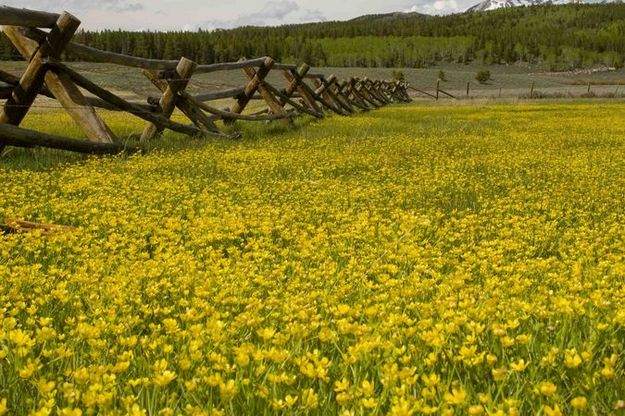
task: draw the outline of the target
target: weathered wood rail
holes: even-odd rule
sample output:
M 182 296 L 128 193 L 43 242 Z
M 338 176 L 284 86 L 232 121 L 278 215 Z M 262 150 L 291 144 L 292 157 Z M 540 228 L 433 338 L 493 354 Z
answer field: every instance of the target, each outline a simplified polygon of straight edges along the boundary
M 340 82 L 335 76 L 310 72 L 310 66 L 278 63 L 269 57 L 202 65 L 183 57 L 178 60 L 159 60 L 139 58 L 100 50 L 70 41 L 81 23 L 75 16 L 66 12 L 59 14 L 0 6 L 0 22 L 4 33 L 27 62 L 26 70 L 19 77 L 0 70 L 0 100 L 4 100 L 0 114 L 0 155 L 5 146 L 30 147 L 45 147 L 92 154 L 107 154 L 139 151 L 142 145 L 123 145 L 96 110 L 123 111 L 142 119 L 147 123 L 143 131 L 136 136 L 142 141 L 154 140 L 167 129 L 190 136 L 211 137 L 239 137 L 239 133 L 228 134 L 219 129 L 217 121 L 230 124 L 238 120 L 255 121 L 291 120 L 296 115 L 303 114 L 320 119 L 326 117 L 329 113 L 347 116 L 358 111 L 369 111 L 391 103 L 409 102 L 408 84 L 398 81 L 386 81 L 355 77 Z M 155 88 L 159 96 L 146 97 L 146 104 L 131 102 L 96 84 L 60 60 L 64 55 L 86 62 L 114 64 L 139 69 Z M 67 138 L 26 129 L 19 127 L 39 95 L 56 100 L 82 130 L 86 140 Z M 245 85 L 220 91 L 208 91 L 193 95 L 186 90 L 195 75 L 234 70 L 240 70 L 245 78 Z M 286 85 L 277 86 L 267 80 L 270 72 L 279 72 Z M 266 105 L 266 109 L 247 113 L 251 100 L 259 100 Z M 210 102 L 225 99 L 235 100 L 230 108 L 220 109 Z M 170 119 L 177 108 L 191 123 L 185 124 Z M 84 96 L 85 90 L 93 96 Z

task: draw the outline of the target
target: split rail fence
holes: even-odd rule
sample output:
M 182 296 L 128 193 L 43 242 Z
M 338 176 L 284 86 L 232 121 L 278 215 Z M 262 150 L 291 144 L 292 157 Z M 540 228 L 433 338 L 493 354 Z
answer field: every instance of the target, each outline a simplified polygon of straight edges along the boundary
M 215 137 L 235 137 L 239 134 L 227 134 L 215 122 L 230 124 L 238 120 L 249 121 L 291 120 L 295 115 L 304 114 L 320 119 L 331 113 L 346 116 L 359 111 L 368 111 L 391 103 L 410 102 L 406 83 L 355 77 L 341 81 L 334 77 L 310 72 L 311 68 L 305 64 L 300 66 L 278 63 L 269 57 L 225 63 L 202 65 L 183 57 L 176 61 L 145 59 L 100 50 L 70 41 L 81 22 L 68 12 L 59 14 L 0 6 L 0 22 L 4 32 L 27 63 L 25 71 L 18 77 L 0 69 L 0 100 L 5 100 L 0 116 L 0 154 L 5 146 L 30 147 L 45 147 L 92 154 L 108 154 L 139 151 L 142 146 L 123 144 L 95 109 L 126 112 L 142 119 L 147 123 L 140 136 L 141 141 L 151 140 L 170 130 L 190 136 Z M 159 93 L 159 97 L 146 97 L 146 103 L 131 102 L 89 80 L 61 60 L 61 56 L 70 56 L 83 62 L 115 64 L 140 69 Z M 38 95 L 55 99 L 81 129 L 87 140 L 82 140 L 53 135 L 19 127 Z M 192 95 L 186 90 L 194 75 L 233 70 L 241 70 L 246 78 L 245 85 L 235 88 Z M 267 81 L 270 71 L 279 71 L 286 85 L 278 87 Z M 266 104 L 266 109 L 254 112 L 244 112 L 252 100 L 260 100 Z M 232 108 L 221 109 L 210 102 L 224 99 L 235 99 Z M 171 116 L 177 108 L 191 123 L 185 124 L 172 120 Z

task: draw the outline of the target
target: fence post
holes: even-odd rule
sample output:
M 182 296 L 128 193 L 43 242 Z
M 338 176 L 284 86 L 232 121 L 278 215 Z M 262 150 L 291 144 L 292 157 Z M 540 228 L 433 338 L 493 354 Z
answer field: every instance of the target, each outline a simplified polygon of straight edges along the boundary
M 530 98 L 533 98 L 535 83 L 535 81 L 532 81 L 532 83 L 530 93 Z
M 334 89 L 334 93 L 342 107 L 344 109 L 349 113 L 354 113 L 354 109 L 348 97 L 345 93 L 346 84 L 345 82 L 335 83 Z
M 238 99 L 231 111 L 233 113 L 241 114 L 250 101 L 253 97 L 256 91 L 260 91 L 259 87 L 269 73 L 274 63 L 273 59 L 268 56 L 260 67 L 258 71 L 256 71 L 251 68 L 244 68 L 243 71 L 246 76 L 248 76 L 249 81 L 243 93 Z M 233 120 L 224 119 L 224 123 L 231 123 Z M 281 111 L 284 111 L 280 105 Z
M 66 12 L 61 14 L 51 32 L 44 37 L 40 44 L 28 38 L 21 33 L 24 28 L 12 26 L 5 26 L 4 32 L 23 57 L 30 61 L 27 68 L 13 92 L 12 97 L 6 102 L 4 110 L 0 117 L 0 123 L 6 123 L 18 126 L 26 115 L 45 81 L 47 88 L 84 132 L 88 139 L 92 141 L 107 143 L 113 143 L 115 138 L 113 133 L 98 115 L 79 89 L 66 74 L 49 71 L 48 65 L 43 64 L 45 60 L 53 59 L 59 57 L 75 32 L 80 24 L 80 20 Z
M 165 117 L 169 119 L 175 109 L 178 92 L 185 90 L 197 66 L 195 62 L 183 57 L 176 68 L 173 79 L 167 81 L 168 87 L 162 93 L 159 103 L 159 111 Z M 144 141 L 152 139 L 161 134 L 164 130 L 163 126 L 158 126 L 153 123 L 149 123 L 145 128 L 139 140 Z
M 314 99 L 303 86 L 303 77 L 310 71 L 310 66 L 304 63 L 301 67 L 296 70 L 283 70 L 283 75 L 289 83 L 286 89 L 285 93 L 289 98 L 296 90 L 305 104 L 308 108 L 321 116 L 324 115 Z
M 471 96 L 470 95 L 470 82 L 467 82 L 466 93 L 467 97 Z

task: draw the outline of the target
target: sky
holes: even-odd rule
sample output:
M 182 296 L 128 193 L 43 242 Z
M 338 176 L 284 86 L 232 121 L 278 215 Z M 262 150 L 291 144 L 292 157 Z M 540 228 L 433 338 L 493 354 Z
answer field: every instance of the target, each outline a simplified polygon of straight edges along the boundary
M 77 16 L 82 22 L 82 28 L 90 30 L 104 29 L 147 30 L 187 30 L 229 28 L 247 25 L 274 25 L 332 20 L 345 20 L 366 14 L 383 13 L 399 11 L 414 11 L 429 14 L 444 14 L 463 11 L 480 0 L 297 0 L 124 0 L 0 0 L 0 5 L 56 12 L 67 11 Z

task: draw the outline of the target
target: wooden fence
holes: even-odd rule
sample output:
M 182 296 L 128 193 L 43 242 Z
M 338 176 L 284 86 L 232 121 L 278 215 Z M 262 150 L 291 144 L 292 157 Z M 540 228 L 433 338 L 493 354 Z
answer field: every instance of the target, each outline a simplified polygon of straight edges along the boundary
M 96 110 L 122 111 L 143 119 L 147 123 L 140 135 L 141 142 L 154 139 L 167 129 L 190 136 L 221 137 L 232 137 L 236 135 L 223 133 L 215 121 L 230 124 L 238 120 L 253 121 L 282 120 L 289 122 L 295 115 L 304 114 L 320 119 L 331 113 L 346 116 L 358 111 L 367 111 L 395 102 L 409 102 L 406 83 L 398 81 L 386 81 L 356 78 L 340 81 L 334 76 L 312 73 L 306 63 L 300 66 L 277 63 L 269 57 L 226 63 L 202 65 L 182 57 L 179 61 L 145 59 L 99 50 L 70 41 L 81 23 L 77 18 L 66 12 L 58 14 L 0 6 L 0 24 L 5 34 L 28 63 L 20 78 L 0 70 L 0 99 L 6 100 L 0 114 L 0 154 L 5 146 L 32 147 L 46 147 L 85 153 L 106 154 L 138 151 L 141 145 L 123 145 Z M 115 64 L 139 69 L 158 91 L 158 97 L 146 97 L 146 103 L 131 102 L 98 85 L 79 73 L 61 60 L 64 55 L 86 62 Z M 55 99 L 71 117 L 84 133 L 86 140 L 68 138 L 25 129 L 19 127 L 38 95 Z M 186 90 L 194 75 L 233 70 L 241 70 L 246 78 L 245 85 L 227 90 L 192 94 Z M 271 71 L 279 71 L 286 85 L 279 88 L 267 81 L 267 77 Z M 244 112 L 252 100 L 260 100 L 266 104 L 266 109 L 251 113 Z M 233 108 L 219 109 L 210 102 L 227 98 L 235 99 Z M 171 116 L 177 108 L 191 123 L 185 124 L 171 120 Z M 92 95 L 84 95 L 83 90 Z

